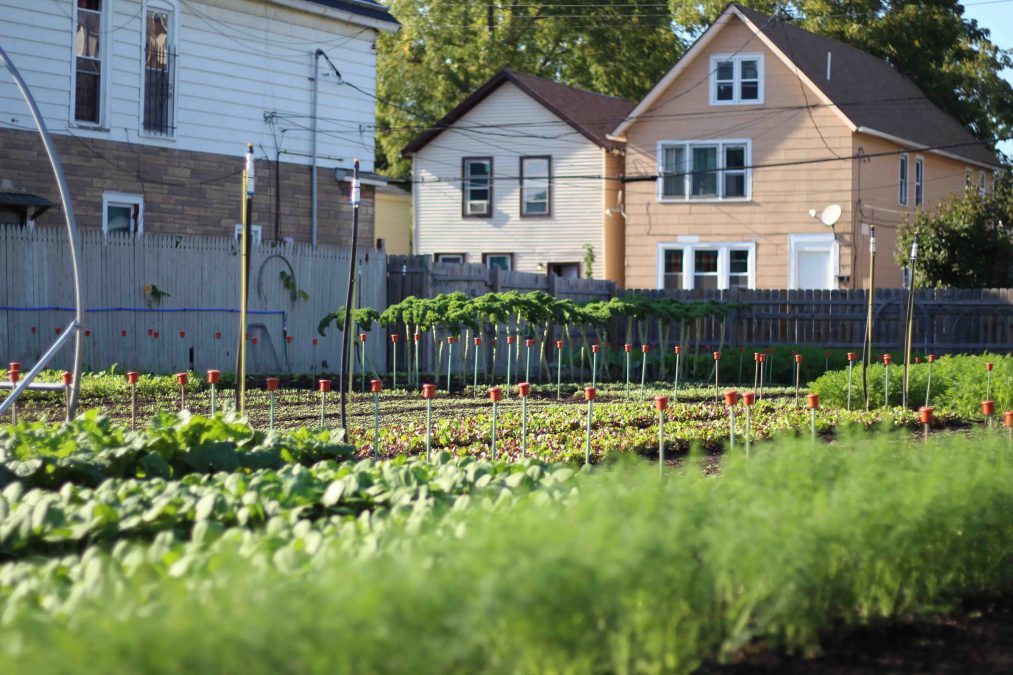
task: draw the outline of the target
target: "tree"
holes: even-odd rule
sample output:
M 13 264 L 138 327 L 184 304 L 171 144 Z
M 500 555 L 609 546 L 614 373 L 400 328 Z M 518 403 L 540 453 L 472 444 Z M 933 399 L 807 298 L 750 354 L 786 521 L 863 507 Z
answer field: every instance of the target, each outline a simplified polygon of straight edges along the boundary
M 685 46 L 672 29 L 669 12 L 655 0 L 601 0 L 577 7 L 572 0 L 559 0 L 537 3 L 528 0 L 497 3 L 468 0 L 429 2 L 425 0 L 391 0 L 391 12 L 403 23 L 399 33 L 381 35 L 377 42 L 378 149 L 377 166 L 390 176 L 406 176 L 411 165 L 399 155 L 411 139 L 432 125 L 496 72 L 506 66 L 526 73 L 556 79 L 577 87 L 636 100 L 643 96 L 680 56 Z
M 919 248 L 916 269 L 918 286 L 941 288 L 1009 288 L 1013 266 L 1013 179 L 1007 174 L 996 180 L 991 194 L 982 195 L 975 189 L 969 189 L 965 195 L 952 197 L 930 212 L 920 212 L 913 220 L 903 223 L 899 231 L 896 259 L 899 265 L 907 268 L 911 241 L 918 234 Z
M 836 39 L 886 60 L 916 83 L 929 99 L 960 122 L 989 147 L 994 148 L 996 141 L 1013 136 L 1013 86 L 999 75 L 1003 69 L 1013 67 L 1010 51 L 1001 49 L 990 41 L 990 32 L 964 16 L 964 9 L 958 0 L 795 0 L 781 14 L 807 30 Z M 726 0 L 672 0 L 675 21 L 690 31 L 700 31 L 711 23 L 727 5 Z M 786 4 L 778 0 L 741 0 L 742 4 L 775 15 Z

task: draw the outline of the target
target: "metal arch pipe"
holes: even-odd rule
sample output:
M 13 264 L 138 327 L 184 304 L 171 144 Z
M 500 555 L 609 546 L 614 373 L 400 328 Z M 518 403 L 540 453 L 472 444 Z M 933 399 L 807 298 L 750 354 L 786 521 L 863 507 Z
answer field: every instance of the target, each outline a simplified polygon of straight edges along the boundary
M 0 45 L 0 59 L 14 80 L 30 111 L 46 150 L 57 184 L 63 206 L 70 248 L 75 307 L 74 335 L 75 339 L 72 373 L 73 377 L 68 405 L 68 414 L 72 417 L 76 411 L 79 399 L 83 350 L 83 343 L 81 333 L 84 317 L 81 289 L 81 283 L 79 259 L 80 245 L 70 192 L 58 153 L 39 109 L 27 85 L 4 49 Z M 18 392 L 13 392 L 8 400 L 13 399 Z

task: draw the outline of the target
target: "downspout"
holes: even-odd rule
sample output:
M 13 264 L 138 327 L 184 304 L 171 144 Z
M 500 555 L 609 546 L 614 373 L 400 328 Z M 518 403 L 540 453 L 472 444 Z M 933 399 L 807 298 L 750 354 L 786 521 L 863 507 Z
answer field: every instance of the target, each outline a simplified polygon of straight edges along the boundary
M 312 80 L 313 84 L 312 98 L 311 127 L 311 229 L 312 246 L 316 248 L 318 241 L 318 199 L 317 178 L 318 174 L 317 157 L 318 121 L 319 57 L 324 55 L 324 51 L 318 48 L 314 51 Z

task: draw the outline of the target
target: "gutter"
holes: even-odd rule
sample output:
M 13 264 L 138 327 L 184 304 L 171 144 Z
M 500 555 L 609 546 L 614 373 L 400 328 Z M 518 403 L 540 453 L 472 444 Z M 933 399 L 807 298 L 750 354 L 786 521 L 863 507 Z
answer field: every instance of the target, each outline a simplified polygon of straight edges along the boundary
M 992 165 L 939 149 L 926 148 L 925 144 L 916 142 L 863 126 L 860 126 L 855 129 L 855 133 L 861 133 L 867 135 L 884 139 L 900 145 L 908 146 L 912 150 L 937 154 L 958 161 L 994 171 L 1000 168 L 999 164 Z M 981 143 L 978 141 L 966 144 L 970 146 Z

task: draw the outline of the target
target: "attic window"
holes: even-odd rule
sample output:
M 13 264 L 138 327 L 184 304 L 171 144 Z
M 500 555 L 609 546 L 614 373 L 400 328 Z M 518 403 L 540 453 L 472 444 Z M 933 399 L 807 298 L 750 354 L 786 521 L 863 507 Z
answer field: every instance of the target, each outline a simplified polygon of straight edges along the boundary
M 748 54 L 718 55 L 710 57 L 710 105 L 759 104 L 763 103 L 763 54 Z

